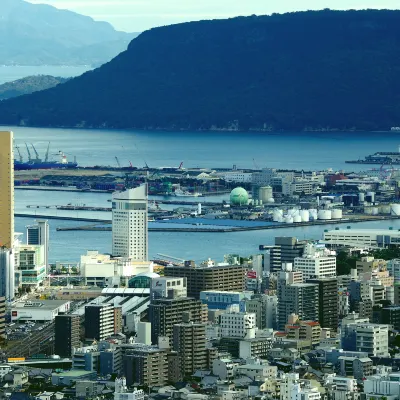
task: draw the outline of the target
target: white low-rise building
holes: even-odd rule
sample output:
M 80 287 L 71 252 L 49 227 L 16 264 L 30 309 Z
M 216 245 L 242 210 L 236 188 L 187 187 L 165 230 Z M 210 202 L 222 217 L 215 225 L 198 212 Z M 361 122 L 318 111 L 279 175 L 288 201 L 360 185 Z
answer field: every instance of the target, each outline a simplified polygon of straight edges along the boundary
M 363 324 L 358 324 L 355 329 L 356 335 L 356 345 L 357 351 L 366 352 L 370 356 L 387 357 L 389 354 L 389 346 L 388 342 L 389 326 L 380 324 L 365 323 Z
M 385 374 L 374 375 L 367 377 L 364 381 L 364 388 L 365 398 L 369 400 L 386 398 L 389 399 L 400 399 L 400 373 L 387 373 Z
M 21 301 L 14 303 L 11 307 L 11 321 L 14 322 L 30 321 L 41 322 L 53 321 L 56 316 L 60 313 L 67 313 L 70 309 L 70 301 L 60 300 L 35 300 L 33 301 Z
M 221 314 L 220 319 L 221 331 L 222 337 L 240 338 L 253 337 L 255 336 L 256 322 L 256 313 L 239 312 L 237 307 L 232 306 L 228 312 Z

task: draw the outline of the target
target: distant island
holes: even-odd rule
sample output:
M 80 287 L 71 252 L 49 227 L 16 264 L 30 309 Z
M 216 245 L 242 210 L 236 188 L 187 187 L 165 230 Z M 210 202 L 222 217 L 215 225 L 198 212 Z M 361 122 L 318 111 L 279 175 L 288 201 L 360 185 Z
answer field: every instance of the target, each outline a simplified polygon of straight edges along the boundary
M 98 66 L 110 60 L 126 48 L 131 40 L 139 34 L 135 33 L 118 32 L 108 23 L 95 21 L 91 18 L 70 11 L 58 9 L 49 5 L 41 4 L 34 4 L 21 0 L 1 0 L 0 13 L 1 22 L 0 27 L 0 64 L 5 65 L 23 65 L 27 66 L 44 65 L 89 65 Z
M 70 78 L 55 77 L 47 75 L 39 75 L 37 76 L 30 76 L 10 82 L 5 83 L 0 85 L 0 100 L 16 97 L 27 94 L 51 88 L 57 86 L 58 84 L 67 82 Z
M 178 130 L 251 130 L 272 131 L 289 130 L 327 132 L 331 131 L 386 130 L 400 125 L 400 11 L 379 10 L 351 11 L 338 11 L 324 10 L 265 16 L 240 17 L 224 20 L 193 22 L 151 29 L 133 39 L 127 50 L 99 68 L 50 89 L 0 102 L 0 124 L 51 127 L 122 128 Z

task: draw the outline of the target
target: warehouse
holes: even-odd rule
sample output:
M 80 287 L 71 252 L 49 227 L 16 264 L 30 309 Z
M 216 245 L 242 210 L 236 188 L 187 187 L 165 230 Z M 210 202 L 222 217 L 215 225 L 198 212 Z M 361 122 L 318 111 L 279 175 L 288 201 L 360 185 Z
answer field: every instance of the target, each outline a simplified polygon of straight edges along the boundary
M 44 322 L 53 321 L 55 317 L 59 314 L 65 313 L 69 312 L 71 302 L 63 300 L 34 300 L 36 301 L 16 302 L 11 308 L 11 321 L 14 322 L 30 321 L 39 322 Z

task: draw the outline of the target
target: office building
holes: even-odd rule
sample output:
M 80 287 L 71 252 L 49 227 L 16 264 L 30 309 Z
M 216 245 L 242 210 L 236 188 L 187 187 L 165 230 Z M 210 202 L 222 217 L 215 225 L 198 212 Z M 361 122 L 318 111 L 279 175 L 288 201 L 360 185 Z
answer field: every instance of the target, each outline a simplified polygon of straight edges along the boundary
M 92 304 L 85 307 L 85 338 L 100 341 L 106 339 L 114 334 L 114 307 L 110 304 L 103 304 L 99 305 L 95 304 Z
M 187 278 L 177 278 L 159 277 L 152 279 L 150 289 L 150 295 L 151 299 L 166 298 L 170 298 L 187 297 Z
M 179 298 L 173 299 L 161 298 L 159 299 L 152 300 L 149 306 L 149 317 L 151 324 L 151 333 L 152 343 L 157 343 L 159 337 L 161 336 L 170 338 L 172 341 L 173 333 L 173 325 L 189 320 L 195 323 L 206 323 L 208 319 L 207 316 L 207 306 L 202 304 L 200 300 L 189 298 Z
M 205 332 L 206 328 L 205 324 L 191 323 L 187 323 L 174 324 L 173 328 L 173 350 L 178 353 L 180 363 L 180 374 L 182 378 L 192 375 L 196 370 L 206 370 L 208 367 L 208 351 L 206 345 L 206 336 Z
M 143 390 L 139 390 L 135 389 L 132 392 L 128 390 L 125 378 L 116 378 L 115 383 L 114 400 L 145 400 L 145 394 Z
M 44 258 L 44 264 L 46 267 L 46 271 L 48 271 L 49 265 L 49 225 L 47 220 L 38 220 L 35 225 L 27 226 L 27 245 L 39 245 L 43 246 L 44 252 L 43 256 Z
M 256 319 L 256 314 L 254 313 L 240 312 L 238 306 L 232 306 L 230 310 L 220 315 L 220 321 L 222 337 L 237 338 L 250 338 L 255 337 Z
M 242 301 L 246 312 L 255 313 L 256 317 L 256 324 L 257 328 L 262 329 L 277 329 L 277 319 L 278 301 L 278 297 L 275 295 L 259 294 L 255 294 L 249 299 L 247 298 Z
M 123 192 L 114 192 L 112 199 L 112 251 L 113 255 L 132 259 L 138 261 L 148 261 L 148 202 L 147 183 L 136 188 L 127 190 Z
M 312 283 L 318 285 L 318 291 L 319 315 L 318 320 L 322 328 L 330 328 L 334 332 L 336 332 L 338 327 L 338 313 L 339 295 L 338 291 L 337 278 L 323 278 L 319 279 L 311 279 L 307 280 L 308 283 Z M 348 299 L 348 295 L 344 298 Z
M 294 259 L 294 270 L 303 272 L 304 279 L 319 278 L 336 277 L 336 254 L 326 249 L 324 245 L 309 243 L 305 247 L 303 255 Z
M 13 133 L 8 131 L 2 131 L 0 134 L 0 201 L 0 247 L 5 248 L 12 249 L 14 245 L 14 167 L 13 144 Z
M 383 307 L 380 311 L 380 318 L 379 323 L 383 324 L 392 325 L 395 331 L 400 331 L 400 306 L 390 306 L 388 307 Z
M 4 297 L 8 303 L 13 301 L 15 296 L 15 263 L 14 250 L 6 248 L 0 248 L 0 297 Z
M 157 386 L 162 386 L 166 384 L 168 377 L 168 366 L 167 351 L 154 346 L 148 346 L 137 344 L 128 349 L 123 357 L 123 370 L 128 386 L 137 385 L 150 387 Z
M 72 369 L 75 370 L 85 371 L 96 372 L 96 373 L 100 371 L 100 352 L 97 345 L 91 345 L 93 346 L 88 346 L 76 348 L 73 348 L 72 361 Z
M 187 280 L 187 294 L 189 297 L 200 298 L 200 292 L 213 290 L 232 291 L 245 291 L 245 277 L 246 267 L 238 265 L 216 265 L 211 262 L 206 265 L 195 266 L 193 262 L 186 262 L 184 266 L 173 266 L 169 265 L 164 268 L 165 277 L 185 277 Z
M 364 317 L 360 317 L 358 313 L 352 312 L 352 313 L 343 318 L 341 322 L 341 331 L 340 329 L 341 337 L 341 345 L 342 349 L 349 351 L 357 351 L 356 340 L 356 327 L 360 324 L 369 323 L 369 318 Z
M 55 318 L 55 337 L 54 348 L 55 354 L 61 357 L 69 358 L 72 356 L 74 348 L 78 348 L 80 345 L 80 315 L 57 315 Z
M 294 237 L 275 237 L 275 242 L 274 246 L 270 250 L 270 272 L 279 272 L 282 268 L 282 264 L 287 263 L 293 264 L 296 257 L 300 257 L 303 255 L 305 247 L 308 242 L 306 241 L 300 241 Z
M 0 338 L 5 338 L 6 336 L 5 321 L 6 305 L 6 301 L 5 297 L 0 297 Z
M 17 247 L 19 254 L 19 267 L 18 269 L 21 273 L 22 277 L 21 282 L 24 287 L 38 287 L 42 283 L 46 276 L 45 253 L 45 249 L 43 245 L 21 245 Z

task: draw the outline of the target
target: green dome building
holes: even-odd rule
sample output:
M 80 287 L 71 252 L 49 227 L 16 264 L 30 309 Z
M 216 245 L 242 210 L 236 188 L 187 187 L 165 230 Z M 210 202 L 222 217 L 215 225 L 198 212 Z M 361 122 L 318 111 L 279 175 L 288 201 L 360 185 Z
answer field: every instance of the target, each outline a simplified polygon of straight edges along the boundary
M 248 193 L 245 189 L 241 187 L 236 187 L 238 188 L 233 189 L 230 194 L 230 204 L 233 206 L 241 206 L 248 205 L 249 197 Z

